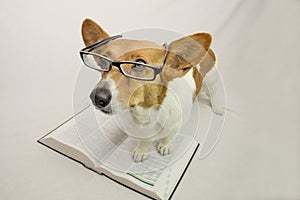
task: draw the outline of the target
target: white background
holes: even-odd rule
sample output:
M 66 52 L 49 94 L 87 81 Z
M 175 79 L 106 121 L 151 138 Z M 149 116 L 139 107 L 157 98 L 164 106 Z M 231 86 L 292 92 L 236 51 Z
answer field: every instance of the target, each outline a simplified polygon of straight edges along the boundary
M 0 103 L 0 163 L 0 199 L 144 199 L 146 198 L 104 177 L 100 176 L 36 143 L 37 139 L 72 115 L 72 98 L 73 88 L 81 63 L 78 52 L 83 46 L 80 34 L 81 22 L 85 17 L 89 17 L 100 23 L 109 33 L 116 34 L 137 28 L 148 27 L 157 27 L 174 30 L 185 35 L 200 31 L 208 31 L 214 35 L 213 48 L 218 56 L 220 71 L 224 80 L 227 97 L 227 115 L 222 135 L 214 151 L 204 160 L 194 159 L 172 199 L 300 199 L 300 49 L 300 0 L 207 1 L 203 0 L 187 1 L 163 1 L 153 0 L 117 1 L 71 1 L 53 0 L 49 1 L 19 0 L 7 0 L 0 3 Z

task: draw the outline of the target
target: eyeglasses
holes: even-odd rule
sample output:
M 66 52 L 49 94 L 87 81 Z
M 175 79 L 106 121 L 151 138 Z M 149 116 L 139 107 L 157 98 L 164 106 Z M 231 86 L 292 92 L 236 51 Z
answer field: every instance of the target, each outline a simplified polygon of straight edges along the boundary
M 166 52 L 163 61 L 161 65 L 157 66 L 146 64 L 143 60 L 131 61 L 115 61 L 105 56 L 92 52 L 91 51 L 107 43 L 112 40 L 122 37 L 122 35 L 117 35 L 105 39 L 101 41 L 84 48 L 80 51 L 80 55 L 83 62 L 87 67 L 91 68 L 100 72 L 107 72 L 111 70 L 112 66 L 116 66 L 119 70 L 125 77 L 139 80 L 148 81 L 153 81 L 159 73 L 161 73 L 167 57 L 168 51 L 168 47 L 167 43 L 163 44 Z

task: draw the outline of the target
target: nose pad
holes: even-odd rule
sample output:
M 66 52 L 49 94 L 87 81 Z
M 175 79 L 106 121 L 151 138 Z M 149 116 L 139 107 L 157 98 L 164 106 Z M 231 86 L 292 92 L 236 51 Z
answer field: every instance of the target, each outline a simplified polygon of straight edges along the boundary
M 90 99 L 91 99 L 94 105 L 101 108 L 106 106 L 110 103 L 112 96 L 111 92 L 107 89 L 103 88 L 95 88 L 90 95 Z

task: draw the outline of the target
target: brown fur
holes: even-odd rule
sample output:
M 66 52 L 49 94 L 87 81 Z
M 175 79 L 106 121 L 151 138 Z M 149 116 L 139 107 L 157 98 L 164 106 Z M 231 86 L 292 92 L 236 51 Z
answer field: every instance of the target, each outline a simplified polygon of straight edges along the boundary
M 204 76 L 205 78 L 206 73 L 210 71 L 215 64 L 216 60 L 216 58 L 214 52 L 210 49 L 209 48 L 208 52 L 201 61 L 200 64 L 200 72 L 199 72 L 196 67 L 193 67 L 193 76 L 196 88 L 194 93 L 193 100 L 194 100 L 199 93 L 202 87 L 202 83 Z
M 148 83 L 150 84 L 145 84 L 136 90 L 135 90 L 130 99 L 130 104 L 133 105 L 134 105 L 138 98 L 140 98 L 137 105 L 142 107 L 145 108 L 149 108 L 153 106 L 154 105 L 161 105 L 165 97 L 166 97 L 167 87 L 163 85 L 154 83 Z
M 144 108 L 149 108 L 154 105 L 161 105 L 166 95 L 167 89 L 167 87 L 159 81 L 155 82 L 146 82 L 134 80 L 130 80 L 126 78 L 121 78 L 118 83 L 117 89 L 119 94 L 118 97 L 118 101 L 123 107 L 121 108 L 127 108 L 133 106 L 140 106 Z
M 209 72 L 214 65 L 215 65 L 216 59 L 214 52 L 210 49 L 209 48 L 208 52 L 201 61 L 200 64 L 201 67 L 200 72 L 203 77 L 205 76 L 207 72 Z
M 211 43 L 212 38 L 210 34 L 206 33 L 197 33 L 174 41 L 169 45 L 169 49 L 167 61 L 161 74 L 159 74 L 155 80 L 151 82 L 144 82 L 126 78 L 119 72 L 118 68 L 114 67 L 108 72 L 102 73 L 102 79 L 109 77 L 113 79 L 119 93 L 118 96 L 118 100 L 124 108 L 136 105 L 141 106 L 145 108 L 149 108 L 154 105 L 161 105 L 166 95 L 168 82 L 174 80 L 172 79 L 183 77 L 189 70 L 193 69 L 193 77 L 195 82 L 196 88 L 194 92 L 194 98 L 196 97 L 201 89 L 203 77 L 213 66 L 215 62 L 215 57 L 213 51 L 209 48 Z M 106 56 L 114 60 L 131 61 L 135 61 L 138 59 L 142 59 L 154 65 L 158 65 L 162 63 L 165 54 L 165 50 L 162 46 L 150 41 L 139 41 L 133 40 L 119 39 L 110 42 L 96 51 L 96 53 Z M 100 27 L 100 26 L 90 19 L 86 19 L 83 23 L 82 28 L 82 34 L 85 45 L 87 46 L 104 39 L 110 36 Z M 201 67 L 200 73 L 194 66 L 200 63 Z
M 202 87 L 203 76 L 201 76 L 201 75 L 195 66 L 194 68 L 193 66 L 193 75 L 194 81 L 196 88 L 193 95 L 193 102 L 198 95 Z
M 96 23 L 93 20 L 89 19 L 85 19 L 82 24 L 82 31 L 81 31 L 85 45 L 88 46 L 99 41 L 109 37 L 109 35 Z

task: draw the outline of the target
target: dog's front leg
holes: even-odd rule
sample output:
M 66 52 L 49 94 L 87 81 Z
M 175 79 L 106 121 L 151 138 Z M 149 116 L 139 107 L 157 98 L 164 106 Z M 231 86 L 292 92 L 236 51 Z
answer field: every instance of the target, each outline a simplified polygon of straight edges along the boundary
M 159 143 L 157 147 L 157 151 L 162 155 L 166 155 L 171 153 L 172 149 L 172 144 L 174 137 L 178 131 L 178 127 L 176 123 L 172 128 L 173 129 L 163 129 L 163 131 L 161 132 L 166 132 L 166 136 L 159 140 Z M 160 134 L 165 134 L 163 133 Z
M 134 149 L 133 154 L 133 158 L 135 162 L 140 162 L 146 159 L 147 159 L 150 148 L 152 142 L 150 141 L 146 141 L 142 140 L 141 142 L 140 140 L 136 148 Z
M 166 155 L 171 153 L 172 147 L 172 143 L 174 136 L 173 137 L 169 136 L 166 137 L 160 140 L 158 145 L 157 147 L 157 151 L 162 155 Z

